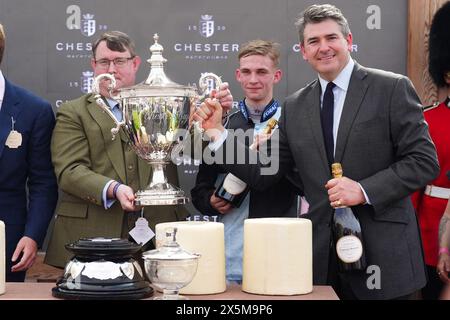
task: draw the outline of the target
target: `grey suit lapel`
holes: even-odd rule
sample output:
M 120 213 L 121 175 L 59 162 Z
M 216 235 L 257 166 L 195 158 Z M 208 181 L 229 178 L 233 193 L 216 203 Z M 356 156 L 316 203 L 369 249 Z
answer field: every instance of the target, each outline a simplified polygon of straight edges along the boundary
M 118 135 L 115 140 L 112 140 L 111 130 L 115 125 L 114 121 L 98 106 L 92 94 L 87 100 L 92 103 L 87 105 L 87 109 L 95 121 L 97 122 L 101 129 L 105 146 L 106 152 L 116 172 L 120 178 L 122 182 L 126 182 L 126 176 L 125 167 L 123 159 L 123 151 L 121 139 Z
M 321 155 L 322 163 L 327 171 L 330 171 L 326 154 L 321 122 L 320 109 L 320 100 L 321 90 L 319 81 L 317 80 L 312 86 L 310 91 L 306 97 L 305 105 L 307 106 L 308 110 L 307 110 L 311 127 L 316 144 L 318 146 L 320 155 Z
M 341 162 L 342 160 L 348 138 L 352 125 L 361 105 L 367 90 L 368 86 L 363 80 L 366 77 L 367 73 L 359 64 L 355 63 L 355 66 L 350 81 L 339 125 L 338 134 L 336 143 L 335 158 L 335 162 Z

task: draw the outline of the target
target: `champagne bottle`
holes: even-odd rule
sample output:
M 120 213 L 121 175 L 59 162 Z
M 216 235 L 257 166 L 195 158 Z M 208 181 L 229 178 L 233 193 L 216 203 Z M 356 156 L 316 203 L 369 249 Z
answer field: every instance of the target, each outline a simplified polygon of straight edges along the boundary
M 338 259 L 339 269 L 341 272 L 356 271 L 362 271 L 366 269 L 366 264 L 361 227 L 358 219 L 350 207 L 341 206 L 334 209 L 332 226 L 335 246 Z M 332 172 L 333 178 L 342 178 L 343 175 L 341 163 L 334 163 L 332 166 Z
M 250 189 L 248 185 L 234 175 L 229 172 L 222 181 L 218 187 L 215 192 L 215 196 L 227 201 L 234 207 L 237 208 L 241 205 L 248 193 Z M 267 123 L 267 124 L 263 131 L 264 134 L 270 134 L 276 126 L 278 122 L 276 119 L 271 118 Z M 256 151 L 258 147 L 258 143 L 254 142 L 249 148 Z

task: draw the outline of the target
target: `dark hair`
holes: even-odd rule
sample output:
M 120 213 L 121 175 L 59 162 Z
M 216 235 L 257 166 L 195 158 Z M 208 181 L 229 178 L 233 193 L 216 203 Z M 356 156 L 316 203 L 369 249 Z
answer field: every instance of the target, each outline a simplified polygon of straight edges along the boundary
M 128 35 L 122 32 L 118 31 L 109 31 L 104 33 L 93 43 L 92 48 L 93 56 L 95 60 L 96 50 L 100 42 L 105 41 L 108 48 L 113 51 L 122 52 L 129 50 L 132 57 L 136 56 L 135 47 L 134 43 Z
M 435 14 L 430 28 L 429 45 L 429 64 L 428 69 L 432 79 L 438 87 L 444 87 L 448 85 L 445 80 L 445 74 L 450 71 L 450 2 L 446 2 Z
M 3 57 L 5 46 L 5 39 L 6 37 L 4 31 L 3 25 L 0 22 L 0 64 L 1 64 Z
M 280 45 L 276 42 L 257 39 L 258 40 L 252 40 L 242 45 L 239 51 L 238 55 L 238 59 L 249 56 L 255 55 L 268 56 L 273 62 L 275 67 L 278 67 L 279 63 L 280 51 L 279 49 Z
M 320 5 L 314 4 L 305 9 L 295 23 L 299 34 L 300 43 L 303 43 L 304 39 L 304 30 L 307 24 L 319 23 L 325 20 L 330 19 L 334 20 L 341 28 L 342 34 L 346 37 L 351 33 L 349 25 L 347 20 L 342 13 L 340 9 L 333 5 L 327 4 Z

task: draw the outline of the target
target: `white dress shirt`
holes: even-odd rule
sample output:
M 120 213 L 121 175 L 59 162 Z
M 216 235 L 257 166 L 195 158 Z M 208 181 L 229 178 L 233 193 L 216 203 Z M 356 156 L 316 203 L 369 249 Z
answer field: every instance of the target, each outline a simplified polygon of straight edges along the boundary
M 1 111 L 2 103 L 4 98 L 5 90 L 5 79 L 0 69 L 0 109 Z
M 352 58 L 350 58 L 348 63 L 337 77 L 332 81 L 336 85 L 333 89 L 334 101 L 333 128 L 333 132 L 334 148 L 333 155 L 335 155 L 336 145 L 337 138 L 340 120 L 342 114 L 348 88 L 353 70 L 355 64 Z M 319 81 L 322 89 L 321 98 L 321 109 L 323 102 L 323 98 L 328 82 L 319 76 Z M 363 188 L 359 182 L 358 184 L 362 191 L 364 196 L 367 203 L 370 204 L 368 196 Z
M 333 88 L 334 100 L 333 130 L 334 149 L 333 154 L 335 154 L 336 146 L 336 142 L 339 125 L 347 92 L 350 81 L 351 76 L 354 66 L 354 61 L 350 58 L 348 63 L 337 77 L 337 78 L 332 81 L 336 86 Z M 321 98 L 321 109 L 323 102 L 323 98 L 328 82 L 319 76 L 319 81 L 322 89 Z

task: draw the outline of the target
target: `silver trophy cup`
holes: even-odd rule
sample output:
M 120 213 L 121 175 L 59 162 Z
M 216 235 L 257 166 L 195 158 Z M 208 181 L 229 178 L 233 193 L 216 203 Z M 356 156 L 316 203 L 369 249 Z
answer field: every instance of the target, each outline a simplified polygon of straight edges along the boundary
M 198 91 L 195 85 L 183 86 L 168 79 L 164 72 L 163 65 L 167 61 L 162 55 L 163 48 L 158 42 L 159 36 L 154 34 L 154 44 L 150 47 L 151 57 L 148 61 L 151 66 L 150 73 L 146 81 L 131 87 L 119 89 L 116 95 L 112 94 L 116 84 L 114 76 L 110 74 L 102 74 L 97 76 L 94 81 L 93 88 L 97 103 L 112 119 L 116 123 L 116 127 L 111 129 L 113 140 L 121 129 L 125 132 L 129 143 L 138 156 L 149 163 L 152 167 L 152 176 L 150 184 L 143 190 L 139 190 L 136 194 L 135 204 L 141 206 L 186 204 L 189 200 L 182 189 L 168 183 L 164 170 L 166 165 L 171 161 L 171 153 L 173 149 L 188 132 L 191 110 L 195 109 L 210 93 L 212 89 L 217 89 L 221 83 L 221 79 L 213 73 L 205 73 L 200 76 Z M 122 121 L 118 121 L 100 94 L 100 82 L 106 79 L 110 81 L 108 88 L 111 98 L 119 102 L 122 113 Z

